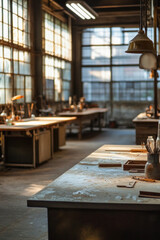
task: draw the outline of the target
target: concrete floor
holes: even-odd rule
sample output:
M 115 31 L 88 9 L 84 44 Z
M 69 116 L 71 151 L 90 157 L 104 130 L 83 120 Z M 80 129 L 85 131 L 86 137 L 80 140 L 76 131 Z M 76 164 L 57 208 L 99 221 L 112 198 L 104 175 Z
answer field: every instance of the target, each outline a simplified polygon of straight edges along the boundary
M 105 144 L 135 144 L 135 130 L 131 129 L 106 129 L 101 132 L 86 133 L 84 136 L 83 141 L 77 140 L 77 135 L 68 136 L 67 139 L 66 146 L 56 153 L 53 159 L 47 162 L 35 169 L 21 168 L 7 168 L 1 167 L 0 170 L 0 240 L 48 240 L 47 231 L 47 209 L 31 208 L 27 207 L 27 199 L 42 189 L 59 176 L 99 147 Z

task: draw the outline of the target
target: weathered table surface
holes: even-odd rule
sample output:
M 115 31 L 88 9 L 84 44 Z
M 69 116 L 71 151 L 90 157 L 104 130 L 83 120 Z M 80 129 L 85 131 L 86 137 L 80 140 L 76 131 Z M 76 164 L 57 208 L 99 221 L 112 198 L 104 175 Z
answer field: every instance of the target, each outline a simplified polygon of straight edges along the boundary
M 146 160 L 146 153 L 134 152 L 130 152 L 131 149 L 140 149 L 142 146 L 122 146 L 104 145 L 96 151 L 91 154 L 58 178 L 41 191 L 28 200 L 28 206 L 33 207 L 45 207 L 48 211 L 48 240 L 86 240 L 90 239 L 103 240 L 118 240 L 153 239 L 160 238 L 159 226 L 160 218 L 160 199 L 148 198 L 139 197 L 139 191 L 144 190 L 142 191 L 160 192 L 160 180 L 153 183 L 148 182 L 137 181 L 134 188 L 117 187 L 117 184 L 125 184 L 133 181 L 132 176 L 144 176 L 144 173 L 131 173 L 123 170 L 123 167 L 99 167 L 98 163 L 120 163 L 124 164 L 127 160 Z
M 123 167 L 99 167 L 98 164 L 102 162 L 105 163 L 122 163 L 122 165 L 128 160 L 146 160 L 146 153 L 136 152 L 130 152 L 130 149 L 138 149 L 142 146 L 115 146 L 105 145 L 94 152 L 54 181 L 43 190 L 28 200 L 28 206 L 45 207 L 60 207 L 69 208 L 73 203 L 76 208 L 82 207 L 93 208 L 126 208 L 128 204 L 128 208 L 141 207 L 142 204 L 144 208 L 148 208 L 148 204 L 153 205 L 160 209 L 160 199 L 139 198 L 139 191 L 160 191 L 160 181 L 156 181 L 156 183 L 151 183 L 139 181 L 138 180 L 134 188 L 120 188 L 116 185 L 126 183 L 133 181 L 132 176 L 144 176 L 144 173 L 131 173 L 123 170 Z M 128 150 L 128 152 L 123 152 L 123 150 Z
M 91 115 L 95 113 L 104 113 L 108 111 L 108 109 L 106 108 L 88 108 L 90 109 L 85 109 L 81 112 L 75 111 L 73 112 L 69 111 L 61 112 L 57 115 L 62 116 L 82 116 Z
M 1 124 L 0 126 L 0 130 L 3 134 L 3 142 L 2 146 L 4 157 L 4 162 L 6 166 L 35 167 L 39 164 L 50 159 L 54 154 L 54 152 L 58 150 L 60 145 L 59 139 L 61 139 L 61 146 L 65 144 L 65 125 L 69 122 L 74 121 L 77 117 L 35 117 L 34 119 L 30 118 L 31 119 L 24 119 L 21 121 L 16 121 L 12 123 L 15 125 L 11 125 Z M 62 132 L 64 127 L 64 133 Z
M 0 131 L 24 131 L 31 130 L 39 128 L 41 128 L 45 127 L 50 126 L 61 123 L 65 123 L 76 120 L 76 117 L 37 117 L 33 119 L 25 119 L 21 121 L 17 121 L 13 122 L 13 125 L 0 124 Z
M 91 130 L 93 130 L 94 122 L 95 119 L 99 120 L 98 121 L 98 126 L 100 131 L 102 126 L 101 121 L 101 120 L 104 115 L 108 110 L 107 108 L 90 108 L 88 109 L 83 109 L 83 111 L 81 112 L 75 111 L 73 112 L 69 111 L 61 112 L 57 115 L 62 116 L 69 116 L 67 117 L 75 116 L 77 118 L 75 122 L 78 126 L 78 138 L 81 139 L 82 139 L 82 130 L 84 129 L 85 125 L 85 123 L 89 121 L 90 123 Z
M 133 120 L 134 123 L 141 122 L 156 122 L 156 124 L 159 120 L 160 119 L 149 118 L 147 117 L 145 112 L 143 113 L 141 113 L 136 116 Z

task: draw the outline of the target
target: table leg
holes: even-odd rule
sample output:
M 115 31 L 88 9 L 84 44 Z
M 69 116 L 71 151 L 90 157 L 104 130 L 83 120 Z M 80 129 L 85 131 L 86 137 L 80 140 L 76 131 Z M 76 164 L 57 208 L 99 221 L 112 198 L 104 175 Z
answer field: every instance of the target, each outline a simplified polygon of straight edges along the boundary
M 98 121 L 99 131 L 101 131 L 101 113 L 99 113 L 98 116 Z
M 72 131 L 72 124 L 70 124 L 69 132 L 71 135 Z
M 79 126 L 78 139 L 81 140 L 82 138 L 82 123 L 83 122 L 79 121 Z
M 5 137 L 3 133 L 1 131 L 0 135 L 1 133 L 1 144 L 2 156 L 1 156 L 3 159 L 4 161 L 5 157 Z
M 36 152 L 35 146 L 36 136 L 35 138 L 36 133 L 35 135 L 35 130 L 33 130 L 33 167 L 36 168 L 36 155 L 35 150 Z
M 94 119 L 91 119 L 90 125 L 91 133 L 93 130 L 93 123 Z

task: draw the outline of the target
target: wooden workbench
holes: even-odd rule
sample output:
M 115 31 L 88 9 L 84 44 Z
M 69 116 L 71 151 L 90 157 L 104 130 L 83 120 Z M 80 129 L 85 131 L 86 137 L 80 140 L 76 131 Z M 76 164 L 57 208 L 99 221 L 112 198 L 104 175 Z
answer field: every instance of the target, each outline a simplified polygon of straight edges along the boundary
M 122 185 L 133 181 L 132 176 L 144 176 L 144 173 L 131 173 L 123 170 L 123 165 L 128 160 L 146 160 L 146 153 L 130 152 L 131 149 L 141 149 L 141 146 L 128 146 L 104 145 L 58 178 L 41 191 L 28 200 L 28 207 L 40 207 L 47 208 L 48 212 L 48 240 L 86 240 L 90 239 L 103 240 L 118 240 L 160 239 L 159 225 L 160 219 L 160 199 L 148 198 L 139 197 L 139 192 L 142 191 L 160 192 L 160 181 L 150 182 L 136 181 L 134 188 L 117 187 L 118 183 Z M 122 167 L 99 167 L 98 164 L 101 163 L 121 163 Z
M 141 144 L 143 142 L 147 143 L 146 142 L 148 136 L 153 136 L 154 139 L 158 138 L 157 137 L 158 127 L 158 123 L 159 119 L 148 118 L 146 115 L 146 113 L 141 113 L 133 119 L 133 122 L 135 126 L 136 132 L 136 144 Z
M 85 128 L 87 121 L 88 123 L 89 121 L 91 130 L 93 130 L 94 125 L 94 121 L 97 120 L 98 122 L 98 126 L 100 131 L 101 129 L 101 119 L 105 118 L 104 117 L 104 113 L 105 113 L 109 110 L 106 108 L 91 108 L 87 109 L 83 109 L 83 111 L 81 112 L 73 111 L 75 112 L 68 111 L 59 113 L 58 115 L 61 116 L 71 117 L 75 117 L 78 119 L 73 123 L 78 125 L 78 138 L 81 139 L 82 139 L 82 130 Z
M 13 122 L 13 125 L 9 125 L 3 124 L 0 125 L 0 132 L 2 132 L 4 137 L 3 145 L 4 161 L 6 166 L 13 166 L 36 167 L 41 163 L 53 157 L 54 152 L 58 150 L 60 146 L 65 145 L 65 127 L 67 123 L 75 120 L 75 117 L 37 117 L 33 119 L 24 119 L 21 121 Z

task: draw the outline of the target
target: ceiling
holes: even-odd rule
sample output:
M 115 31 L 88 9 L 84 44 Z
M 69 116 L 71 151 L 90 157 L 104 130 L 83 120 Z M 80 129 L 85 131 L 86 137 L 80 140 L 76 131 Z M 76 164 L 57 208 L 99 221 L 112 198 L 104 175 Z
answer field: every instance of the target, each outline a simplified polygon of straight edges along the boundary
M 86 0 L 84 1 L 97 12 L 98 16 L 95 20 L 81 20 L 80 18 L 76 18 L 73 14 L 74 13 L 69 12 L 68 8 L 65 6 L 66 0 L 42 0 L 44 4 L 44 2 L 54 10 L 58 13 L 58 12 L 64 15 L 69 14 L 73 19 L 73 24 L 81 26 L 104 26 L 102 25 L 109 26 L 128 26 L 139 27 L 140 23 L 140 0 Z M 142 11 L 145 18 L 145 13 L 146 7 L 147 5 L 147 19 L 148 25 L 152 26 L 153 18 L 153 6 L 152 8 L 153 1 L 156 3 L 157 1 L 157 8 L 159 12 L 159 7 L 158 5 L 160 1 L 156 0 L 142 0 Z M 158 15 L 160 15 L 159 13 L 158 11 Z
M 85 2 L 97 12 L 99 16 L 94 20 L 81 20 L 76 18 L 74 21 L 75 24 L 82 25 L 119 25 L 123 26 L 124 25 L 128 25 L 139 26 L 140 18 L 140 0 L 85 0 Z M 64 0 L 61 0 L 57 1 L 51 1 L 53 2 L 57 2 L 63 9 L 68 11 L 66 7 L 65 6 L 66 1 Z

